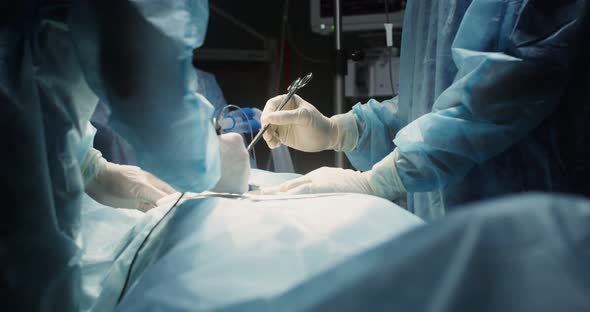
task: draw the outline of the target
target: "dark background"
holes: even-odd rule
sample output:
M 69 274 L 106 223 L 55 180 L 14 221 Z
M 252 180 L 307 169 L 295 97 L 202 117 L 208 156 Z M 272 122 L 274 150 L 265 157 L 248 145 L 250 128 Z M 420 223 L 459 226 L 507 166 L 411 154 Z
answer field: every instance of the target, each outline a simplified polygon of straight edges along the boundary
M 284 72 L 281 81 L 281 93 L 284 93 L 290 81 L 309 72 L 313 72 L 314 78 L 310 84 L 300 91 L 300 95 L 315 106 L 328 117 L 333 115 L 334 40 L 332 35 L 321 35 L 313 33 L 310 26 L 310 0 L 290 0 L 289 5 L 287 29 Z M 214 73 L 228 103 L 244 107 L 257 107 L 262 109 L 270 96 L 277 95 L 269 91 L 269 85 L 274 79 L 270 77 L 269 64 L 257 62 L 238 62 L 199 60 L 197 51 L 195 58 L 196 67 Z M 269 0 L 248 1 L 212 0 L 210 4 L 233 16 L 265 36 L 280 41 L 282 26 L 282 18 L 285 1 Z M 241 30 L 211 9 L 210 13 L 209 28 L 203 49 L 264 49 L 263 42 Z M 322 166 L 334 166 L 334 152 L 304 153 L 290 149 L 296 173 L 305 173 Z M 262 141 L 256 148 L 259 168 L 264 169 L 268 162 L 268 147 Z M 349 33 L 343 36 L 344 48 L 353 49 L 361 44 L 357 34 Z M 363 99 L 347 99 L 346 112 L 357 102 Z

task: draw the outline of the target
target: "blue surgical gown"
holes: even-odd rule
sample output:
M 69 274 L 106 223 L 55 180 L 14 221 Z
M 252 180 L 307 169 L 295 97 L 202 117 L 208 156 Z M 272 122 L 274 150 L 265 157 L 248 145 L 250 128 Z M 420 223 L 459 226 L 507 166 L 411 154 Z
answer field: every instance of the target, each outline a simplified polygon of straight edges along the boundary
M 219 165 L 217 139 L 211 121 L 213 107 L 189 85 L 193 80 L 192 50 L 203 42 L 208 14 L 207 0 L 175 1 L 126 1 L 114 0 L 96 1 L 84 0 L 72 1 L 72 8 L 64 1 L 3 1 L 0 7 L 0 115 L 3 127 L 0 140 L 4 144 L 0 183 L 4 194 L 0 246 L 0 285 L 3 307 L 19 309 L 25 311 L 77 311 L 80 304 L 80 267 L 81 243 L 79 235 L 79 215 L 84 185 L 80 166 L 92 144 L 94 129 L 87 123 L 99 99 L 107 102 L 113 110 L 113 117 L 140 154 L 138 163 L 183 190 L 200 191 L 214 185 L 219 177 Z
M 176 1 L 118 1 L 114 0 L 100 1 L 79 0 L 72 3 L 68 24 L 86 80 L 100 99 L 110 106 L 112 113 L 109 125 L 132 145 L 138 163 L 142 168 L 153 173 L 179 190 L 197 192 L 212 188 L 219 178 L 218 141 L 212 126 L 213 106 L 203 95 L 197 92 L 195 82 L 197 78 L 192 62 L 193 50 L 204 42 L 208 19 L 208 0 Z
M 587 57 L 582 48 L 587 35 L 588 0 L 552 1 L 449 0 L 431 1 L 411 0 L 407 3 L 402 41 L 399 96 L 389 101 L 379 102 L 373 100 L 353 108 L 360 132 L 359 143 L 356 149 L 346 154 L 358 170 L 366 170 L 396 148 L 400 151 L 395 163 L 402 181 L 408 191 L 408 208 L 424 219 L 435 219 L 459 204 L 504 194 L 529 190 L 567 191 L 564 141 L 559 141 L 560 122 L 566 109 L 571 113 L 581 106 L 580 100 L 587 89 L 575 84 L 587 69 Z
M 196 79 L 194 83 L 196 91 L 203 95 L 214 107 L 216 111 L 220 110 L 228 104 L 224 96 L 221 88 L 217 81 L 215 75 L 206 71 L 195 68 L 196 75 Z

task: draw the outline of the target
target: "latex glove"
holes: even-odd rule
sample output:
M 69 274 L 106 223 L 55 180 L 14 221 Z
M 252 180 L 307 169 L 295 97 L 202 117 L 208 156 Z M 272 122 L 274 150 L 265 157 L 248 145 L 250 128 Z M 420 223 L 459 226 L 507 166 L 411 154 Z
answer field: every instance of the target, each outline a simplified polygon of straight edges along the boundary
M 220 142 L 220 153 L 221 175 L 220 179 L 216 185 L 211 191 L 225 193 L 232 193 L 241 194 L 248 191 L 248 182 L 250 175 L 250 167 L 249 156 L 242 138 L 238 133 L 228 133 L 219 136 Z
M 330 149 L 341 151 L 351 151 L 357 146 L 359 136 L 355 118 L 351 113 L 333 116 L 331 119 L 323 115 L 311 104 L 296 95 L 287 103 L 281 111 L 276 111 L 278 107 L 286 95 L 282 95 L 271 99 L 267 102 L 261 116 L 262 126 L 271 125 L 263 136 L 269 147 L 273 149 L 283 144 L 304 152 L 317 152 Z
M 330 193 L 356 193 L 372 195 L 391 200 L 395 200 L 406 192 L 397 172 L 394 161 L 398 152 L 394 152 L 375 165 L 370 171 L 362 172 L 346 169 L 323 167 L 313 171 L 304 176 L 284 183 L 276 187 L 264 188 L 260 190 L 260 194 L 271 195 L 288 195 L 307 194 Z
M 156 202 L 160 199 L 168 195 L 176 192 L 171 186 L 149 173 L 135 166 L 120 165 L 108 162 L 98 153 L 98 157 L 96 153 L 91 153 L 89 162 L 94 163 L 90 166 L 96 168 L 96 172 L 86 185 L 86 191 L 88 195 L 98 202 L 105 205 L 117 208 L 140 209 L 138 210 L 146 211 L 156 206 Z

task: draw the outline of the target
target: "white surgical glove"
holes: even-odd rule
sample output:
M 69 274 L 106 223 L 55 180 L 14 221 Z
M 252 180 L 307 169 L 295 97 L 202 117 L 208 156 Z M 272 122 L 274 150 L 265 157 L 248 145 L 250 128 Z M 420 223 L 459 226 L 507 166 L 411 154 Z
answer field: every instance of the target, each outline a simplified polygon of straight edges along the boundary
M 120 165 L 108 162 L 104 159 L 99 151 L 91 149 L 82 167 L 83 174 L 91 169 L 92 173 L 86 185 L 86 193 L 95 200 L 101 204 L 117 208 L 140 209 L 138 210 L 146 211 L 156 206 L 156 202 L 160 199 L 168 195 L 176 192 L 171 186 L 147 172 L 135 166 Z
M 276 187 L 264 188 L 260 190 L 260 194 L 271 195 L 287 195 L 308 194 L 331 193 L 356 193 L 372 195 L 391 200 L 395 200 L 405 193 L 406 191 L 399 177 L 394 163 L 397 152 L 393 152 L 374 166 L 370 171 L 362 172 L 346 169 L 323 167 L 313 171 L 304 176 L 284 183 Z
M 278 107 L 286 95 L 281 95 L 269 100 L 266 104 L 261 117 L 262 126 L 271 125 L 263 136 L 269 147 L 273 149 L 278 147 L 282 144 L 306 152 L 318 152 L 324 150 L 351 151 L 356 147 L 359 135 L 355 117 L 350 113 L 334 116 L 330 118 L 323 115 L 311 104 L 296 95 L 287 103 L 281 111 L 276 111 Z
M 248 191 L 248 182 L 250 175 L 250 166 L 248 153 L 242 138 L 238 133 L 228 133 L 219 136 L 220 142 L 220 153 L 221 175 L 220 179 L 216 185 L 211 191 L 216 192 L 241 194 Z

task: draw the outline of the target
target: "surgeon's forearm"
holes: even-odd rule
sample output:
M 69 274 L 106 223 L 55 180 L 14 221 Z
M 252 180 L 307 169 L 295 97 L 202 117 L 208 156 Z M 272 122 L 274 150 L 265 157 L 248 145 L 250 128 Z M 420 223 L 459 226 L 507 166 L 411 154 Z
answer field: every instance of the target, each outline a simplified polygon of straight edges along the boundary
M 574 66 L 573 62 L 579 59 L 577 46 L 585 37 L 582 8 L 587 8 L 583 1 L 570 5 L 564 5 L 556 2 L 543 8 L 538 7 L 531 3 L 523 3 L 520 8 L 508 2 L 491 8 L 485 1 L 474 1 L 470 8 L 470 12 L 463 21 L 464 25 L 481 24 L 481 20 L 501 14 L 509 18 L 494 20 L 482 26 L 481 35 L 474 36 L 471 29 L 461 28 L 455 37 L 452 52 L 458 71 L 455 82 L 440 95 L 434 104 L 432 113 L 424 115 L 400 130 L 394 141 L 400 150 L 397 166 L 401 178 L 408 190 L 414 192 L 431 191 L 459 180 L 475 165 L 481 164 L 507 150 L 519 142 L 554 112 L 560 101 Z M 545 10 L 557 18 L 548 20 L 544 27 L 530 28 L 526 21 L 542 19 Z M 574 10 L 576 6 L 581 10 Z
M 394 150 L 393 140 L 400 126 L 400 122 L 398 113 L 399 97 L 381 102 L 375 100 L 371 100 L 364 104 L 358 104 L 353 107 L 352 112 L 357 122 L 358 140 L 354 149 L 346 153 L 348 158 L 356 169 L 364 171 L 370 170 L 374 164 L 380 161 Z

